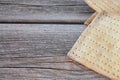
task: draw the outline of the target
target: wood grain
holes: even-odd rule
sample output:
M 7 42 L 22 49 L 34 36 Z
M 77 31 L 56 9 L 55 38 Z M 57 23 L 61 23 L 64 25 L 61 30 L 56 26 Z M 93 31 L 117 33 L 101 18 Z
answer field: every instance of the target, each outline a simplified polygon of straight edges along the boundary
M 16 4 L 20 4 L 33 5 L 85 5 L 85 4 L 83 0 L 0 0 L 0 3 L 7 3 Z
M 31 68 L 3 68 L 5 69 L 0 69 L 0 74 L 1 80 L 82 80 L 80 79 L 85 80 L 109 80 L 97 75 L 96 73 L 96 76 L 93 72 L 89 71 L 82 71 L 84 70 L 78 71 L 71 71 L 63 70 L 51 69 L 47 69 Z M 84 74 L 88 73 L 91 75 L 86 75 Z
M 66 56 L 67 53 L 73 45 L 81 33 L 85 28 L 85 26 L 76 24 L 75 25 L 63 24 L 0 24 L 0 33 L 1 31 L 0 38 L 0 80 L 57 80 L 81 80 L 110 80 L 96 73 L 73 61 Z
M 58 56 L 67 55 L 64 53 L 67 53 L 79 36 L 81 32 L 85 29 L 85 26 L 81 25 L 62 25 L 42 24 L 0 24 L 0 54 L 14 54 L 16 53 L 21 55 L 24 54 L 33 54 L 33 53 L 37 55 L 37 54 L 47 56 L 53 56 L 60 55 Z
M 94 11 L 83 2 L 83 0 L 0 0 L 0 22 L 19 22 L 23 23 L 23 22 L 25 23 L 29 22 L 36 23 L 34 22 L 39 23 L 57 23 L 55 22 L 60 23 L 82 23 L 90 17 L 90 16 Z

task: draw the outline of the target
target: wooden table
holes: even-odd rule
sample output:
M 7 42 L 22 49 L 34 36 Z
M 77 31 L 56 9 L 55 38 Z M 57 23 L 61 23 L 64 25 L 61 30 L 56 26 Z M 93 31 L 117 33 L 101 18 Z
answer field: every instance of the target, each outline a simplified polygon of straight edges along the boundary
M 109 79 L 100 75 L 85 67 L 78 63 L 73 61 L 66 56 L 68 51 L 69 51 L 77 39 L 86 27 L 83 24 L 84 22 L 94 11 L 90 8 L 81 0 L 0 0 L 0 80 L 109 80 Z

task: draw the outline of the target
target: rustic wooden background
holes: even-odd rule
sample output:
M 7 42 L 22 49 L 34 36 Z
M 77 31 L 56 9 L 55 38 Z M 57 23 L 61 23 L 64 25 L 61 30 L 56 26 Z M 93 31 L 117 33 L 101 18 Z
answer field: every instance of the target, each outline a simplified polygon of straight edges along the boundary
M 92 71 L 78 63 L 73 61 L 66 56 L 68 51 L 69 51 L 77 39 L 86 27 L 83 24 L 84 22 L 94 11 L 86 5 L 83 1 L 84 0 L 0 0 L 0 80 L 109 80 L 109 79 L 103 76 Z

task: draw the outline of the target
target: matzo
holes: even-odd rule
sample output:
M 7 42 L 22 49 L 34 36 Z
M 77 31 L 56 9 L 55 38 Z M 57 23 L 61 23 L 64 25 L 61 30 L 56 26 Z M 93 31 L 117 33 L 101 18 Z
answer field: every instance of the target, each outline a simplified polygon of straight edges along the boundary
M 93 15 L 92 13 L 92 16 L 88 19 L 87 20 L 84 24 L 88 26 L 94 19 L 98 14 L 96 11 Z
M 103 11 L 109 13 L 120 13 L 120 9 L 119 11 L 120 7 L 120 0 L 84 0 L 88 5 L 98 12 L 102 12 Z
M 112 79 L 116 80 L 120 80 L 120 15 L 118 14 L 109 14 L 102 12 L 104 13 L 100 13 L 97 16 L 82 34 L 78 40 L 76 42 L 72 49 L 69 51 L 68 56 L 89 68 L 95 71 Z

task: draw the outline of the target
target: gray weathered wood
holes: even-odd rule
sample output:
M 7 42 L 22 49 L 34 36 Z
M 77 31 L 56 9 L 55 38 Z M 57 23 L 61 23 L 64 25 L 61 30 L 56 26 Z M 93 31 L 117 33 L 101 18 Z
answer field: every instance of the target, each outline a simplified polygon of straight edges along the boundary
M 81 32 L 85 29 L 85 26 L 81 25 L 60 25 L 38 24 L 0 24 L 0 54 L 16 54 L 16 53 L 21 55 L 24 54 L 33 54 L 33 53 L 37 55 L 37 54 L 47 56 L 66 55 L 66 54 L 72 46 L 79 36 Z
M 45 22 L 43 23 L 48 22 L 55 22 L 72 23 L 83 23 L 94 11 L 86 5 L 83 1 L 84 0 L 0 0 L 0 22 Z
M 7 68 L 1 69 L 0 67 L 0 79 L 3 80 L 109 80 L 102 77 L 97 75 L 97 73 L 95 76 L 94 72 L 90 71 L 82 71 L 84 70 L 78 71 L 74 71 L 64 70 L 52 69 L 48 69 L 32 68 Z
M 7 3 L 12 4 L 20 4 L 33 5 L 85 5 L 84 1 L 82 0 L 0 0 L 0 3 L 5 3 L 9 4 Z
M 73 61 L 66 56 L 68 52 L 81 33 L 85 28 L 85 26 L 83 25 L 74 25 L 54 24 L 0 24 L 0 80 L 57 80 L 55 79 L 60 80 L 110 80 L 96 73 Z

